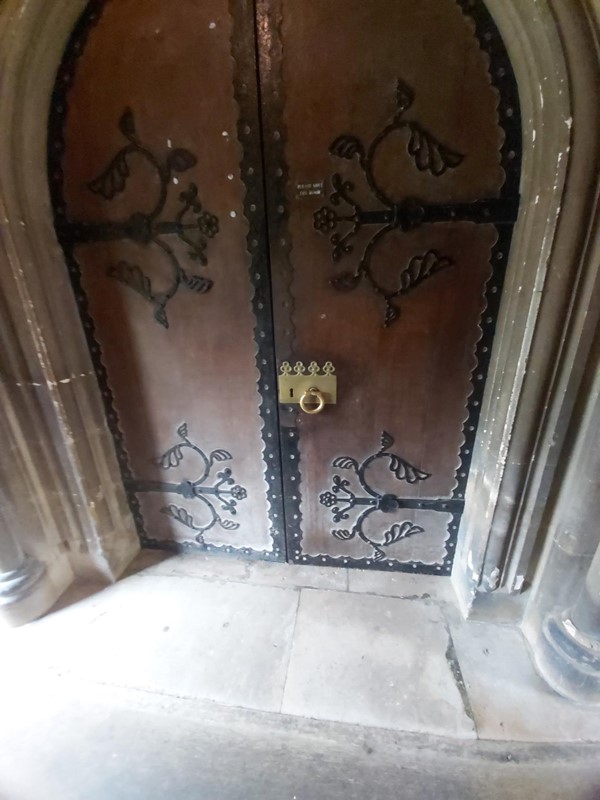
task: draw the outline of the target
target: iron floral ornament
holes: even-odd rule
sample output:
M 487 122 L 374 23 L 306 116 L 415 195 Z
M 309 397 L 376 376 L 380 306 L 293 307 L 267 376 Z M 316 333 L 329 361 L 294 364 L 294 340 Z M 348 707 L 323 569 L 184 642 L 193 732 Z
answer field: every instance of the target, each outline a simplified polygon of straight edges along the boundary
M 224 449 L 217 449 L 207 453 L 189 438 L 187 424 L 183 423 L 177 430 L 180 441 L 159 457 L 156 462 L 163 470 L 178 468 L 187 455 L 195 454 L 200 459 L 200 473 L 193 479 L 188 479 L 175 483 L 139 480 L 130 482 L 129 487 L 136 492 L 154 492 L 178 494 L 186 500 L 200 502 L 208 513 L 208 520 L 200 524 L 187 508 L 172 503 L 161 508 L 160 511 L 196 533 L 195 540 L 200 544 L 204 544 L 204 534 L 217 525 L 226 530 L 232 531 L 240 528 L 239 523 L 230 518 L 237 514 L 237 503 L 247 498 L 247 489 L 236 483 L 230 468 L 223 469 L 212 475 L 215 464 L 232 460 L 232 454 Z
M 364 210 L 354 198 L 355 184 L 335 172 L 331 178 L 330 204 L 319 209 L 313 215 L 314 229 L 329 236 L 333 261 L 337 263 L 354 251 L 353 241 L 364 226 L 379 227 L 368 243 L 354 271 L 345 271 L 336 275 L 330 282 L 335 289 L 341 291 L 353 291 L 364 279 L 385 302 L 384 326 L 388 327 L 400 317 L 399 297 L 412 291 L 422 283 L 455 263 L 451 257 L 432 249 L 414 256 L 400 272 L 398 285 L 394 288 L 387 288 L 376 279 L 371 266 L 374 251 L 385 237 L 394 230 L 410 232 L 425 224 L 461 221 L 480 223 L 513 224 L 518 210 L 518 201 L 501 199 L 479 200 L 472 203 L 428 204 L 415 197 L 408 197 L 397 203 L 385 193 L 374 176 L 374 159 L 381 144 L 394 132 L 401 131 L 405 133 L 407 153 L 418 170 L 439 178 L 450 170 L 455 170 L 463 163 L 465 156 L 441 142 L 419 122 L 405 119 L 405 114 L 414 104 L 414 91 L 401 80 L 397 81 L 396 110 L 391 120 L 372 141 L 367 148 L 356 135 L 344 134 L 332 141 L 328 152 L 334 157 L 348 160 L 357 159 L 372 194 L 385 208 L 374 210 Z
M 152 246 L 161 250 L 165 257 L 169 272 L 168 287 L 160 292 L 154 288 L 150 278 L 139 265 L 122 260 L 108 268 L 107 275 L 121 282 L 139 294 L 153 306 L 155 320 L 165 328 L 169 327 L 167 305 L 181 287 L 200 294 L 208 292 L 213 286 L 212 279 L 196 274 L 188 274 L 180 262 L 180 257 L 165 238 L 174 234 L 187 246 L 189 258 L 205 267 L 208 262 L 206 252 L 209 240 L 219 233 L 219 219 L 205 209 L 200 201 L 198 187 L 193 181 L 179 196 L 180 207 L 173 220 L 162 219 L 174 173 L 186 172 L 197 164 L 196 155 L 183 148 L 169 149 L 161 158 L 142 144 L 137 132 L 133 112 L 128 107 L 119 120 L 118 127 L 127 143 L 118 151 L 101 173 L 87 184 L 88 190 L 110 201 L 124 191 L 131 173 L 133 157 L 142 158 L 154 171 L 158 179 L 159 188 L 156 202 L 150 213 L 135 212 L 124 222 L 94 222 L 68 223 L 64 233 L 73 245 L 84 243 L 128 239 L 145 246 Z
M 353 509 L 363 507 L 352 528 L 331 530 L 331 535 L 342 541 L 349 541 L 357 535 L 374 549 L 373 558 L 376 562 L 387 558 L 384 548 L 400 541 L 424 532 L 424 528 L 409 521 L 393 524 L 388 530 L 384 531 L 380 541 L 376 541 L 365 532 L 363 526 L 368 517 L 377 512 L 393 513 L 402 508 L 419 508 L 428 505 L 427 501 L 411 500 L 404 500 L 393 494 L 380 492 L 369 482 L 368 469 L 376 461 L 389 460 L 389 468 L 398 481 L 402 481 L 412 485 L 428 479 L 431 475 L 411 464 L 396 454 L 390 452 L 390 448 L 394 446 L 394 438 L 385 431 L 381 434 L 380 449 L 359 464 L 355 459 L 345 456 L 335 458 L 331 465 L 337 469 L 354 471 L 359 483 L 365 494 L 361 496 L 352 491 L 350 481 L 338 474 L 333 476 L 331 490 L 322 493 L 319 498 L 320 503 L 331 510 L 334 522 L 338 523 L 350 518 L 350 513 Z

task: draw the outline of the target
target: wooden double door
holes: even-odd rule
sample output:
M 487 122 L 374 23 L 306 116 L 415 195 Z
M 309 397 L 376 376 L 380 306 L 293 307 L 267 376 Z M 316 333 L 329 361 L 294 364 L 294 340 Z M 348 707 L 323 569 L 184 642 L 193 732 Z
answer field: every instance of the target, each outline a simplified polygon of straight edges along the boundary
M 63 247 L 106 408 L 129 501 L 143 545 L 228 551 L 297 562 L 445 573 L 451 569 L 514 222 L 518 213 L 521 135 L 517 87 L 502 40 L 482 0 L 198 0 L 92 0 L 76 26 L 57 77 L 49 128 L 49 174 L 57 234 Z M 307 414 L 297 402 L 309 383 L 330 399 L 337 379 L 337 401 Z M 278 401 L 278 378 L 283 374 L 287 393 Z

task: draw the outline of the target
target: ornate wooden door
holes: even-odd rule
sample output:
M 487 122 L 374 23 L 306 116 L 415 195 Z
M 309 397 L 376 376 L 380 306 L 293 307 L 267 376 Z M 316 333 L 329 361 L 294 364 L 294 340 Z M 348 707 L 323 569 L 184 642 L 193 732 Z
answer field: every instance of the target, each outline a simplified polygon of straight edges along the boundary
M 260 0 L 256 6 L 249 0 L 91 0 L 73 35 L 57 77 L 49 130 L 49 173 L 57 234 L 65 252 L 130 504 L 144 546 L 227 550 L 271 559 L 445 573 L 451 567 L 502 285 L 518 203 L 521 122 L 515 82 L 501 39 L 481 0 Z M 283 363 L 333 363 L 338 381 L 338 401 L 312 416 L 277 400 L 277 372 Z
M 447 573 L 451 569 L 504 273 L 519 202 L 520 121 L 517 88 L 499 33 L 481 1 L 456 0 L 259 0 L 260 53 L 271 258 L 275 288 L 276 344 L 279 363 L 333 362 L 338 378 L 337 405 L 327 405 L 321 414 L 305 415 L 292 405 L 281 412 L 288 553 L 297 562 Z

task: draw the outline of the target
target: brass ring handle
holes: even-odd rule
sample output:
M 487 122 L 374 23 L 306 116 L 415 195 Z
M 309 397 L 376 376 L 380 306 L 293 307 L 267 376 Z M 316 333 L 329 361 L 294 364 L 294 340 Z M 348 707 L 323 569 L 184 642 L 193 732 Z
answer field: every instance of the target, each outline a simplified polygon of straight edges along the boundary
M 299 403 L 302 411 L 308 414 L 316 414 L 321 412 L 325 405 L 325 398 L 322 392 L 317 387 L 311 387 L 302 394 Z M 306 404 L 312 399 L 316 400 L 317 404 L 316 406 Z

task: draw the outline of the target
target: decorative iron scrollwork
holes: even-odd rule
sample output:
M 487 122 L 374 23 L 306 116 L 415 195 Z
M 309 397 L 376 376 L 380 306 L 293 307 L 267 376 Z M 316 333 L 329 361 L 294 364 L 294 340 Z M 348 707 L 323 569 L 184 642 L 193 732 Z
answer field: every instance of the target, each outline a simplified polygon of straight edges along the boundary
M 373 548 L 373 559 L 378 562 L 387 558 L 384 548 L 408 538 L 425 532 L 424 528 L 407 520 L 392 525 L 376 541 L 364 531 L 364 523 L 374 512 L 393 513 L 404 508 L 408 509 L 442 511 L 452 511 L 456 505 L 456 501 L 449 500 L 444 502 L 437 499 L 402 498 L 394 494 L 382 492 L 373 486 L 369 477 L 368 470 L 374 463 L 385 459 L 389 460 L 389 469 L 397 480 L 412 485 L 425 481 L 432 475 L 413 465 L 398 455 L 389 451 L 394 446 L 394 438 L 385 431 L 381 433 L 380 447 L 376 453 L 368 457 L 360 464 L 353 458 L 346 456 L 337 457 L 332 463 L 333 468 L 344 470 L 351 470 L 356 476 L 364 494 L 360 495 L 353 491 L 350 481 L 338 474 L 333 475 L 331 489 L 322 493 L 319 498 L 320 503 L 331 510 L 334 524 L 350 519 L 350 513 L 353 509 L 363 507 L 352 528 L 333 529 L 330 534 L 341 541 L 349 541 L 357 535 Z
M 174 483 L 138 480 L 130 482 L 129 488 L 136 492 L 156 492 L 178 494 L 187 500 L 200 501 L 209 513 L 209 520 L 200 525 L 186 508 L 173 503 L 161 508 L 160 512 L 196 532 L 195 541 L 204 545 L 204 534 L 216 525 L 231 531 L 239 529 L 239 523 L 221 515 L 222 510 L 231 516 L 235 516 L 237 512 L 237 503 L 247 498 L 247 491 L 243 486 L 236 484 L 230 468 L 226 468 L 212 475 L 215 464 L 232 460 L 232 454 L 224 449 L 217 449 L 207 453 L 189 439 L 187 423 L 183 423 L 177 430 L 180 441 L 159 457 L 156 462 L 163 470 L 178 468 L 187 453 L 195 453 L 200 458 L 200 474 L 195 478 Z
M 392 230 L 411 231 L 427 223 L 470 221 L 478 223 L 513 224 L 518 213 L 518 198 L 481 200 L 473 203 L 428 204 L 415 197 L 408 197 L 398 203 L 388 196 L 375 179 L 373 167 L 375 156 L 382 142 L 395 131 L 405 131 L 407 141 L 407 152 L 418 170 L 439 177 L 461 165 L 466 157 L 441 142 L 419 122 L 406 120 L 404 116 L 414 103 L 414 91 L 401 80 L 397 80 L 396 111 L 391 120 L 367 147 L 355 135 L 345 134 L 337 137 L 328 149 L 332 156 L 349 160 L 357 158 L 372 194 L 386 208 L 379 210 L 364 210 L 354 198 L 355 184 L 335 172 L 331 178 L 330 206 L 324 206 L 315 212 L 313 219 L 315 229 L 329 236 L 333 261 L 337 263 L 355 250 L 352 242 L 365 225 L 378 225 L 379 229 L 369 241 L 354 271 L 346 271 L 337 275 L 329 282 L 338 291 L 352 291 L 366 278 L 376 293 L 385 299 L 384 327 L 388 327 L 399 318 L 400 314 L 397 298 L 413 290 L 423 282 L 454 263 L 452 258 L 433 249 L 414 256 L 400 273 L 398 287 L 393 289 L 386 288 L 377 280 L 371 268 L 373 251 Z M 348 209 L 340 214 L 338 209 L 343 203 Z
M 123 191 L 131 174 L 131 163 L 133 155 L 145 159 L 159 178 L 159 195 L 153 208 L 149 213 L 135 212 L 125 222 L 79 223 L 68 223 L 63 233 L 74 244 L 127 239 L 146 246 L 154 245 L 164 253 L 170 268 L 170 283 L 164 291 L 155 291 L 150 278 L 139 265 L 122 260 L 107 269 L 107 274 L 137 292 L 154 307 L 154 319 L 163 327 L 168 328 L 167 304 L 181 286 L 199 294 L 207 293 L 213 286 L 212 279 L 196 274 L 189 274 L 185 271 L 175 250 L 163 238 L 174 234 L 188 247 L 187 256 L 205 267 L 208 262 L 206 252 L 209 240 L 215 237 L 219 231 L 219 219 L 205 209 L 200 201 L 198 187 L 193 181 L 179 195 L 180 207 L 174 220 L 161 220 L 168 197 L 168 192 L 174 173 L 183 173 L 197 164 L 196 155 L 183 148 L 170 149 L 161 159 L 141 143 L 137 132 L 133 112 L 127 107 L 119 121 L 119 130 L 127 141 L 98 176 L 86 185 L 90 191 L 110 201 Z

